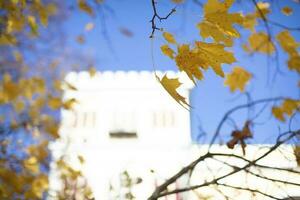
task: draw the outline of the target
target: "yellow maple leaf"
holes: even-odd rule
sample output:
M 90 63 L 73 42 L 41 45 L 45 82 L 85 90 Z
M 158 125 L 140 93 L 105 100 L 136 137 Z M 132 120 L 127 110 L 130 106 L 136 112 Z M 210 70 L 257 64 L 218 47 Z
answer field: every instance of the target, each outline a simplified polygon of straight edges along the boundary
M 37 174 L 39 171 L 39 164 L 37 158 L 33 156 L 30 157 L 24 160 L 24 163 L 23 161 L 25 169 L 30 171 L 32 173 Z
M 89 68 L 89 73 L 90 77 L 94 77 L 96 75 L 97 71 L 95 67 L 91 66 Z
M 78 0 L 78 6 L 80 9 L 81 10 L 92 16 L 94 15 L 93 10 L 90 5 L 85 1 L 87 0 Z
M 185 1 L 183 0 L 173 0 L 171 1 L 177 4 L 182 3 Z
M 177 91 L 177 90 L 180 86 L 183 83 L 180 83 L 178 78 L 168 78 L 165 74 L 161 80 L 156 74 L 157 81 L 158 80 L 164 88 L 171 96 L 174 99 L 181 105 L 185 108 L 187 108 L 184 106 L 188 106 L 189 108 L 189 104 L 186 101 L 185 97 L 181 96 Z
M 276 36 L 276 38 L 278 41 L 283 50 L 289 54 L 290 56 L 297 55 L 297 49 L 300 45 L 290 33 L 288 30 L 285 30 L 281 32 Z
M 31 29 L 31 31 L 35 36 L 38 35 L 38 24 L 37 24 L 35 16 L 29 15 L 27 18 L 28 23 Z
M 285 121 L 284 113 L 280 107 L 278 107 L 274 106 L 273 108 L 272 106 L 272 113 L 274 116 L 274 117 L 283 122 Z
M 243 16 L 239 13 L 228 13 L 229 8 L 233 5 L 234 0 L 226 0 L 222 2 L 218 0 L 208 0 L 204 7 L 204 20 L 197 25 L 200 31 L 200 35 L 204 38 L 208 38 L 209 37 L 213 38 L 216 42 L 220 43 L 221 42 L 228 46 L 232 46 L 233 42 L 232 39 L 240 36 L 239 32 L 233 27 L 234 24 L 238 24 L 243 25 Z
M 229 86 L 231 92 L 233 92 L 238 89 L 242 92 L 243 92 L 246 84 L 248 83 L 252 76 L 253 75 L 244 69 L 240 67 L 234 67 L 231 73 L 227 74 L 224 83 L 225 85 Z
M 17 98 L 20 94 L 20 90 L 21 90 L 20 86 L 23 86 L 17 83 L 13 82 L 12 78 L 9 73 L 5 73 L 3 76 L 2 83 L 2 91 L 1 98 L 3 102 L 11 101 Z
M 73 108 L 74 104 L 78 103 L 76 102 L 78 101 L 74 98 L 73 98 L 66 100 L 63 104 L 64 109 L 65 109 L 69 110 Z
M 269 54 L 273 53 L 275 49 L 274 45 L 269 37 L 266 33 L 262 32 L 257 32 L 259 33 L 254 33 L 251 35 L 250 36 L 248 40 L 249 40 L 250 48 L 254 51 Z
M 299 108 L 300 104 L 300 102 L 292 99 L 285 99 L 283 102 L 281 107 L 283 112 L 287 114 L 289 116 L 291 116 L 294 112 L 295 110 Z
M 299 112 L 300 105 L 300 101 L 298 100 L 287 98 L 288 99 L 284 99 L 284 100 L 280 106 L 274 106 L 272 109 L 272 113 L 276 119 L 277 118 L 279 120 L 284 122 L 285 120 L 285 115 L 291 116 L 298 110 Z
M 48 101 L 48 105 L 51 109 L 55 110 L 61 108 L 62 104 L 63 106 L 61 99 L 62 98 L 56 97 L 50 97 Z
M 276 37 L 280 45 L 284 51 L 288 53 L 289 57 L 287 64 L 288 64 L 288 68 L 291 70 L 294 70 L 300 73 L 300 55 L 298 51 L 298 49 L 300 45 L 300 43 L 296 42 L 294 38 L 290 33 L 290 32 L 286 30 L 281 32 Z
M 290 57 L 288 61 L 288 68 L 291 70 L 298 71 L 296 72 L 300 73 L 300 56 L 298 53 L 297 55 Z
M 46 175 L 42 174 L 40 175 L 33 180 L 32 187 L 31 189 L 36 198 L 41 199 L 42 199 L 43 193 L 44 192 L 48 189 L 48 177 Z
M 78 158 L 81 164 L 83 164 L 85 161 L 84 157 L 80 155 L 78 155 Z
M 293 13 L 293 9 L 287 6 L 286 6 L 282 8 L 281 11 L 284 15 L 288 16 L 292 14 Z
M 172 44 L 176 44 L 176 41 L 174 37 L 171 33 L 165 32 L 163 32 L 163 36 L 166 41 Z
M 225 50 L 225 46 L 221 44 L 208 43 L 200 42 L 196 42 L 197 52 L 199 57 L 203 58 L 204 63 L 201 67 L 205 69 L 209 67 L 209 66 L 213 69 L 216 74 L 222 77 L 224 77 L 224 73 L 221 67 L 221 64 L 226 63 L 226 64 L 230 64 L 236 61 L 232 52 L 229 52 Z
M 175 52 L 167 45 L 162 45 L 161 48 L 162 53 L 167 56 L 171 58 L 171 59 L 175 57 L 174 56 Z
M 255 27 L 257 24 L 257 19 L 256 15 L 252 14 L 247 14 L 245 17 L 244 15 L 243 26 L 253 32 L 255 31 Z
M 193 82 L 195 83 L 194 77 L 200 80 L 204 77 L 203 76 L 202 72 L 199 67 L 202 66 L 204 67 L 205 66 L 203 58 L 199 57 L 196 50 L 190 49 L 189 45 L 185 44 L 178 46 L 178 52 L 175 58 L 175 61 L 180 71 L 184 71 Z
M 54 120 L 50 120 L 46 122 L 44 122 L 44 126 L 45 126 L 44 128 L 46 132 L 52 136 L 52 137 L 57 138 L 59 137 L 59 125 L 57 123 L 56 124 Z

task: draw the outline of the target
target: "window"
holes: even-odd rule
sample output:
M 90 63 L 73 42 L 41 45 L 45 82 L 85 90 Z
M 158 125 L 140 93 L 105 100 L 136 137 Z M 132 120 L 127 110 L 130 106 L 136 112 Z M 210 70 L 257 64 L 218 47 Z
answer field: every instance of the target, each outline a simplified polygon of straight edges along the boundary
M 76 111 L 74 112 L 73 125 L 71 126 L 76 127 L 87 128 L 91 128 L 95 127 L 96 123 L 96 113 L 94 112 L 82 112 Z
M 153 112 L 152 119 L 152 124 L 153 128 L 170 128 L 175 126 L 175 117 L 173 112 L 171 111 L 167 111 L 161 110 L 163 111 L 157 111 Z
M 136 116 L 134 110 L 128 110 L 116 109 L 113 113 L 112 118 L 111 125 L 109 133 L 110 138 L 117 138 L 121 139 L 130 138 L 137 138 L 137 133 L 136 129 L 137 125 Z

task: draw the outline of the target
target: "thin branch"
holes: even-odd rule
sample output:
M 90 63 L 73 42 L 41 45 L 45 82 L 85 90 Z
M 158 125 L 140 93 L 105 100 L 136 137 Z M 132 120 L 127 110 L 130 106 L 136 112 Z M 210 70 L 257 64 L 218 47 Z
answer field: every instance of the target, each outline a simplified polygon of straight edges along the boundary
M 153 15 L 150 21 L 151 23 L 152 31 L 150 37 L 151 38 L 155 37 L 154 36 L 155 31 L 157 30 L 161 30 L 161 28 L 158 28 L 156 24 L 156 19 L 157 19 L 161 22 L 162 20 L 166 20 L 167 19 L 175 12 L 176 12 L 176 6 L 172 9 L 171 10 L 165 17 L 162 17 L 158 14 L 156 6 L 157 2 L 155 0 L 151 0 L 152 7 L 153 11 Z
M 256 189 L 245 188 L 237 186 L 228 185 L 228 184 L 219 183 L 216 185 L 221 186 L 223 186 L 228 187 L 239 190 L 243 190 L 254 193 L 257 193 L 270 198 L 278 200 L 281 200 L 281 198 L 278 198 L 274 196 L 268 194 L 260 191 Z
M 231 109 L 225 113 L 225 114 L 218 125 L 214 135 L 213 136 L 209 146 L 210 148 L 214 143 L 216 139 L 220 133 L 222 127 L 225 122 L 231 114 L 238 110 L 246 108 L 252 107 L 258 104 L 269 102 L 282 100 L 285 98 L 281 97 L 277 97 L 273 98 L 270 98 L 262 99 L 250 102 L 250 103 L 245 104 L 237 106 Z
M 240 168 L 236 168 L 232 171 L 224 175 L 207 182 L 197 185 L 176 189 L 171 191 L 166 191 L 166 190 L 169 185 L 173 183 L 180 177 L 191 169 L 193 169 L 199 162 L 203 161 L 208 158 L 211 158 L 218 155 L 218 153 L 211 153 L 209 152 L 202 156 L 201 156 L 190 164 L 185 167 L 172 177 L 160 186 L 156 188 L 156 189 L 148 200 L 156 200 L 160 197 L 165 196 L 172 194 L 189 191 L 197 189 L 203 187 L 211 185 L 218 184 L 218 180 L 219 181 L 248 168 L 251 166 L 255 165 L 258 161 L 264 158 L 274 151 L 281 145 L 298 135 L 300 135 L 300 130 L 296 130 L 298 131 L 290 131 L 286 132 L 279 136 L 280 139 L 283 135 L 291 134 L 282 140 L 278 139 L 276 144 L 272 146 L 269 150 L 259 157 Z M 229 157 L 233 154 L 228 154 Z

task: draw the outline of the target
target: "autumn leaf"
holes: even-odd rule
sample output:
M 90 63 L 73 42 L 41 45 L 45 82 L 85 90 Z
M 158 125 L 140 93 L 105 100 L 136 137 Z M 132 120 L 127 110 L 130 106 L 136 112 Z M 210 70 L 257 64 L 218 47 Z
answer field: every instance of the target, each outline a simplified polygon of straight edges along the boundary
M 252 14 L 248 14 L 244 16 L 243 25 L 242 23 L 243 27 L 244 27 L 248 29 L 253 32 L 255 31 L 255 27 L 257 24 L 257 19 L 256 15 Z
M 91 7 L 87 2 L 86 0 L 78 0 L 78 6 L 80 9 L 81 10 L 88 14 L 92 16 L 94 15 L 93 11 Z
M 25 169 L 30 171 L 32 173 L 37 174 L 39 171 L 39 164 L 37 158 L 33 156 L 30 157 L 24 160 L 24 165 Z
M 221 67 L 222 64 L 230 64 L 236 61 L 236 60 L 232 52 L 229 52 L 225 50 L 225 46 L 221 44 L 208 43 L 200 42 L 196 42 L 197 52 L 198 56 L 202 58 L 204 60 L 203 65 L 200 66 L 205 69 L 209 67 L 211 67 L 218 76 L 224 77 L 224 73 Z
M 291 70 L 298 71 L 296 72 L 300 74 L 300 56 L 298 53 L 297 55 L 290 57 L 287 64 L 288 64 L 288 68 Z
M 290 33 L 290 32 L 286 30 L 281 32 L 276 37 L 281 47 L 284 51 L 288 53 L 289 57 L 287 63 L 289 69 L 297 72 L 300 73 L 300 53 L 299 55 L 298 49 L 300 45 L 300 43 L 296 42 L 294 38 Z
M 167 45 L 162 45 L 161 48 L 162 53 L 171 58 L 171 59 L 175 57 L 174 56 L 175 52 Z
M 49 107 L 54 110 L 61 108 L 62 104 L 61 98 L 57 97 L 49 97 L 48 104 Z
M 29 15 L 27 18 L 29 26 L 30 26 L 31 30 L 31 31 L 33 34 L 33 35 L 37 36 L 38 34 L 38 25 L 36 21 L 36 18 L 34 17 L 35 16 Z
M 291 116 L 300 108 L 300 100 L 298 100 L 287 98 L 288 99 L 284 99 L 284 100 L 280 106 L 273 106 L 272 109 L 272 113 L 274 117 L 283 122 L 286 120 L 284 115 Z
M 94 77 L 96 75 L 97 71 L 95 67 L 91 66 L 90 65 L 88 72 L 89 70 L 89 73 L 90 77 Z
M 181 45 L 178 45 L 178 49 L 177 50 L 178 52 L 175 58 L 176 65 L 177 65 L 180 71 L 184 71 L 193 82 L 195 83 L 194 77 L 199 80 L 203 79 L 203 74 L 200 68 L 200 66 L 205 66 L 204 61 L 204 59 L 200 57 L 199 56 L 196 50 L 190 49 L 189 45 L 185 44 Z
M 234 148 L 236 144 L 240 143 L 242 148 L 243 154 L 244 156 L 246 152 L 245 151 L 246 146 L 245 139 L 252 138 L 253 135 L 252 134 L 249 127 L 250 125 L 250 121 L 246 121 L 242 130 L 235 130 L 231 133 L 232 139 L 229 141 L 227 143 L 228 148 L 232 149 Z
M 297 144 L 294 148 L 294 153 L 296 161 L 298 166 L 300 166 L 300 146 L 298 145 Z
M 228 13 L 229 8 L 233 5 L 234 0 L 226 0 L 222 2 L 218 0 L 208 0 L 204 7 L 204 20 L 197 25 L 197 26 L 200 31 L 200 35 L 204 38 L 212 37 L 217 43 L 223 43 L 227 46 L 232 46 L 233 42 L 232 38 L 236 38 L 240 37 L 239 32 L 232 25 L 237 24 L 243 25 L 243 16 L 239 13 Z
M 275 48 L 273 43 L 272 43 L 270 38 L 266 33 L 262 32 L 257 32 L 259 33 L 254 33 L 251 35 L 250 36 L 248 40 L 249 40 L 250 48 L 254 51 L 262 53 L 270 54 L 274 52 Z
M 176 41 L 174 37 L 171 33 L 165 32 L 163 32 L 163 36 L 164 38 L 167 42 L 172 44 L 176 44 Z
M 82 35 L 80 35 L 76 37 L 76 41 L 80 44 L 84 44 L 85 42 L 85 37 Z
M 74 104 L 78 103 L 76 99 L 75 98 L 71 98 L 71 99 L 66 100 L 63 104 L 64 109 L 69 110 L 73 108 Z
M 78 155 L 78 158 L 81 164 L 83 164 L 85 161 L 84 157 L 80 155 Z
M 225 85 L 229 86 L 231 92 L 233 92 L 237 90 L 238 89 L 242 92 L 244 91 L 246 83 L 247 84 L 253 75 L 249 73 L 249 72 L 244 69 L 240 67 L 234 67 L 231 73 L 226 75 L 226 78 L 224 82 Z
M 168 78 L 165 74 L 161 80 L 156 74 L 157 81 L 158 80 L 164 88 L 171 96 L 173 98 L 181 105 L 186 108 L 185 106 L 190 106 L 186 101 L 185 97 L 181 96 L 177 91 L 177 90 L 180 86 L 183 83 L 180 83 L 178 78 Z
M 48 189 L 48 177 L 46 175 L 42 174 L 35 178 L 32 184 L 32 188 L 31 188 L 33 192 L 38 199 L 42 199 L 43 192 L 47 189 Z
M 283 122 L 285 121 L 284 113 L 280 107 L 278 107 L 274 106 L 273 108 L 272 106 L 272 113 L 274 116 L 274 117 Z
M 283 50 L 289 54 L 291 56 L 297 55 L 297 48 L 300 47 L 300 43 L 296 42 L 295 38 L 292 36 L 288 30 L 285 30 L 281 32 L 276 36 L 276 38 L 278 41 Z
M 281 11 L 284 15 L 289 16 L 293 13 L 293 9 L 287 6 L 286 6 L 282 8 Z
M 185 1 L 183 0 L 172 0 L 172 2 L 177 4 L 182 3 Z

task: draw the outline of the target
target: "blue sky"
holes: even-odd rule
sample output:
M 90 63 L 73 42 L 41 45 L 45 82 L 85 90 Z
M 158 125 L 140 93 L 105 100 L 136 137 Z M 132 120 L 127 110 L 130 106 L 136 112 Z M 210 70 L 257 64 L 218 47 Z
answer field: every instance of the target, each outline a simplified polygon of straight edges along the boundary
M 152 16 L 151 0 L 112 0 L 106 2 L 95 18 L 81 12 L 76 12 L 70 15 L 65 24 L 69 48 L 95 60 L 95 67 L 101 71 L 110 70 L 114 71 L 119 70 L 153 70 L 153 60 L 151 55 L 153 51 L 156 70 L 176 70 L 175 62 L 162 55 L 159 47 L 164 43 L 161 33 L 157 31 L 153 42 L 149 38 L 151 27 L 150 20 Z M 190 96 L 193 109 L 191 109 L 191 133 L 194 142 L 208 142 L 214 132 L 219 121 L 227 110 L 239 104 L 247 102 L 246 96 L 238 92 L 230 93 L 228 88 L 224 87 L 223 80 L 208 70 L 203 81 L 197 83 Z M 281 74 L 277 73 L 275 81 L 271 81 L 276 71 L 276 62 L 273 55 L 270 59 L 263 55 L 256 55 L 250 56 L 241 50 L 241 44 L 246 41 L 246 37 L 236 40 L 236 44 L 231 50 L 236 54 L 237 62 L 232 65 L 224 65 L 223 69 L 227 72 L 231 70 L 233 66 L 243 66 L 253 74 L 253 79 L 246 89 L 251 95 L 252 99 L 256 99 L 279 96 L 288 96 L 294 98 L 299 98 L 299 90 L 296 86 L 299 79 L 296 73 L 287 71 L 285 63 L 288 55 L 280 51 L 279 66 Z M 161 23 L 157 22 L 157 26 L 173 33 L 179 42 L 191 42 L 195 40 L 202 40 L 196 27 L 197 22 L 202 20 L 202 9 L 189 0 L 186 4 L 177 6 L 177 12 L 167 20 Z M 290 0 L 278 1 L 272 5 L 273 12 L 269 17 L 274 21 L 294 27 L 300 26 L 299 20 L 300 16 L 300 4 Z M 280 129 L 286 129 L 286 125 L 270 119 L 270 114 L 268 110 L 257 120 L 261 123 L 254 125 L 254 138 L 249 142 L 258 143 L 272 143 L 278 134 Z M 250 0 L 241 4 L 237 2 L 231 10 L 246 13 L 254 9 Z M 159 12 L 162 16 L 175 6 L 170 1 L 162 0 L 157 5 Z M 247 112 L 243 111 L 234 115 L 237 125 L 241 128 L 247 116 Z M 294 14 L 290 16 L 283 15 L 280 11 L 282 7 L 287 5 L 293 8 Z M 232 126 L 224 126 L 222 133 L 224 141 L 227 141 Z M 84 31 L 85 24 L 93 21 L 95 28 L 89 32 Z M 84 35 L 86 41 L 83 45 L 76 42 L 76 37 L 80 34 Z M 133 33 L 132 38 L 121 33 L 120 29 L 126 29 Z M 200 126 L 207 133 L 206 137 L 200 137 Z M 293 36 L 300 41 L 299 32 L 292 32 Z M 271 26 L 271 30 L 274 35 L 278 32 L 278 28 Z M 264 30 L 264 26 L 259 26 L 256 30 Z M 247 36 L 250 31 L 241 31 Z

